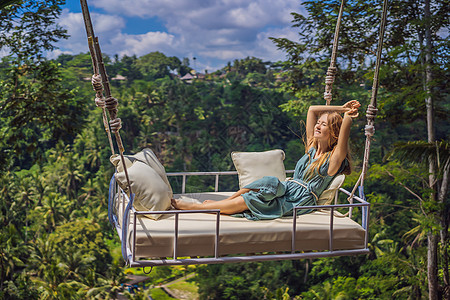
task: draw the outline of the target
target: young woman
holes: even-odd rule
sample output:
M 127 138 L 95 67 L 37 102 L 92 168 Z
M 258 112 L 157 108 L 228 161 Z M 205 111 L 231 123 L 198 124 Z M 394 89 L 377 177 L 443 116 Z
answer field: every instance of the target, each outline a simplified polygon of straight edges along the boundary
M 187 203 L 180 200 L 172 199 L 172 203 L 175 208 L 183 210 L 200 209 L 220 209 L 222 214 L 229 214 L 244 213 L 245 217 L 255 220 L 266 219 L 272 219 L 292 214 L 294 207 L 315 205 L 320 195 L 328 186 L 336 174 L 351 174 L 348 150 L 348 142 L 352 120 L 358 116 L 358 110 L 360 103 L 353 99 L 342 106 L 311 106 L 308 111 L 306 126 L 307 143 L 306 147 L 306 153 L 297 163 L 292 180 L 281 182 L 276 177 L 266 176 L 249 184 L 228 198 L 220 201 L 207 200 L 200 204 L 194 203 Z M 307 210 L 300 210 L 298 214 L 307 213 Z M 343 119 L 340 113 L 344 113 Z

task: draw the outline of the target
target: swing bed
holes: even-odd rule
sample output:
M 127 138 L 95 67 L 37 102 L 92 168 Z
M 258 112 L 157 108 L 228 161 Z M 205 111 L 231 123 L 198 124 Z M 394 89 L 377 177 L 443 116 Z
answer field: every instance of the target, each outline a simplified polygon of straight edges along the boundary
M 358 180 L 351 192 L 341 188 L 345 175 L 338 175 L 323 193 L 329 201 L 322 205 L 295 207 L 292 217 L 255 221 L 220 214 L 220 210 L 139 210 L 133 205 L 134 197 L 126 164 L 122 165 L 128 189 L 126 193 L 117 183 L 116 173 L 110 180 L 108 216 L 122 243 L 123 258 L 130 267 L 140 267 L 168 265 L 186 265 L 278 260 L 284 260 L 368 254 L 369 209 L 370 205 L 365 199 L 363 188 L 364 179 L 367 172 L 371 138 L 374 133 L 374 120 L 377 114 L 376 101 L 378 86 L 378 78 L 387 10 L 387 0 L 384 0 L 377 52 L 377 58 L 373 82 L 371 102 L 367 109 L 367 124 L 365 128 L 366 142 L 362 170 Z M 120 160 L 125 162 L 124 149 L 119 131 L 122 122 L 117 117 L 117 100 L 112 96 L 98 40 L 94 33 L 86 0 L 80 0 L 84 18 L 94 73 L 92 80 L 93 87 L 96 92 L 96 105 L 102 109 L 103 121 L 113 155 L 115 154 L 112 139 L 113 132 L 118 147 Z M 226 175 L 242 176 L 236 171 L 225 172 L 192 172 L 168 173 L 167 176 L 182 176 L 182 191 L 173 198 L 185 198 L 190 201 L 221 200 L 228 197 L 233 193 L 219 191 L 219 178 Z M 324 97 L 328 106 L 332 98 L 332 87 L 336 72 L 336 57 L 339 31 L 343 10 L 344 2 L 342 0 L 336 26 L 330 66 L 327 72 Z M 215 176 L 215 192 L 186 194 L 185 189 L 187 176 L 206 176 Z M 349 203 L 338 204 L 339 194 L 344 194 Z M 312 210 L 309 214 L 296 215 L 300 210 Z M 359 208 L 361 216 L 357 217 L 353 213 L 354 208 Z M 357 189 L 360 196 L 354 195 Z

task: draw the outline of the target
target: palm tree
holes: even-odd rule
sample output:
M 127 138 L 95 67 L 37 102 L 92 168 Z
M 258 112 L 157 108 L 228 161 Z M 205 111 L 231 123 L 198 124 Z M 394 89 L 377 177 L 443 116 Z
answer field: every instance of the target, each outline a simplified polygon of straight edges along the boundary
M 71 199 L 76 199 L 78 192 L 79 187 L 83 180 L 84 175 L 79 164 L 78 165 L 79 155 L 76 153 L 64 158 L 63 163 L 64 167 L 61 174 L 60 181 L 65 189 L 67 196 Z
M 422 299 L 427 293 L 425 286 L 426 270 L 424 267 L 423 260 L 411 246 L 409 246 L 403 251 L 404 255 L 400 253 L 394 253 L 388 254 L 385 258 L 386 263 L 395 268 L 399 283 L 401 287 L 393 293 L 393 296 L 398 296 L 399 298 L 412 299 Z
M 32 243 L 32 252 L 30 256 L 29 261 L 30 270 L 33 275 L 37 277 L 42 277 L 45 272 L 47 267 L 51 264 L 54 259 L 54 255 L 56 251 L 56 248 L 52 240 L 48 239 L 48 237 L 45 233 L 44 235 L 37 239 Z
M 42 205 L 42 200 L 45 194 L 49 188 L 47 184 L 46 184 L 43 175 L 42 177 L 43 170 L 42 170 L 40 165 L 36 165 L 36 168 L 33 168 L 29 171 L 31 171 L 31 177 L 35 191 L 35 196 L 37 197 L 37 201 L 38 201 L 37 205 L 40 206 Z
M 86 181 L 86 182 L 82 188 L 81 187 L 82 192 L 78 197 L 78 204 L 79 206 L 83 206 L 92 201 L 92 199 L 90 200 L 91 197 L 96 197 L 96 193 L 98 190 L 98 185 L 96 181 L 91 178 Z
M 61 223 L 62 221 L 67 219 L 67 214 L 70 207 L 71 206 L 66 197 L 54 192 L 52 192 L 44 196 L 43 201 L 43 206 L 37 207 L 37 211 L 42 213 L 42 219 L 44 224 L 43 224 L 47 232 L 50 232 L 55 229 L 57 225 Z
M 449 237 L 448 233 L 450 218 L 450 203 L 447 198 L 450 176 L 450 143 L 447 141 L 434 142 L 412 141 L 413 142 L 401 143 L 396 145 L 391 155 L 398 157 L 401 161 L 408 162 L 425 164 L 429 166 L 430 174 L 429 186 L 430 194 L 429 199 L 423 199 L 420 204 L 425 217 L 433 221 L 436 225 L 440 227 L 439 234 L 432 228 L 426 228 L 428 244 L 428 275 L 430 291 L 430 298 L 434 299 L 437 292 L 436 289 L 443 291 L 444 297 L 450 297 L 450 283 L 448 250 L 449 244 Z M 443 283 L 443 287 L 433 286 L 438 283 L 438 253 L 439 255 L 438 243 L 439 237 L 441 245 L 441 260 Z M 426 210 L 422 205 L 426 201 L 431 209 Z
M 120 268 L 115 268 L 118 274 L 109 274 L 109 277 L 103 276 L 97 273 L 90 269 L 87 275 L 82 278 L 83 287 L 79 290 L 88 298 L 109 299 L 116 299 L 117 295 L 122 289 L 122 285 L 125 281 L 125 278 Z M 120 274 L 119 277 L 115 275 Z
M 1 229 L 0 233 L 0 290 L 3 290 L 3 285 L 6 280 L 11 277 L 17 266 L 23 266 L 23 263 L 20 258 L 22 252 L 28 250 L 22 246 L 18 246 L 18 234 L 16 229 L 14 225 L 10 224 Z
M 56 261 L 52 261 L 50 265 L 47 265 L 44 271 L 42 278 L 33 278 L 32 281 L 38 286 L 38 290 L 41 292 L 40 299 L 70 299 L 74 298 L 77 290 L 73 287 L 80 285 L 76 282 L 72 281 L 66 281 L 66 273 L 64 269 Z
M 28 236 L 28 224 L 29 220 L 28 215 L 28 211 L 32 209 L 32 204 L 34 204 L 36 196 L 36 190 L 31 177 L 28 170 L 24 170 L 15 173 L 15 179 L 14 181 L 16 186 L 16 190 L 15 203 L 19 206 L 21 213 L 25 212 L 25 243 L 27 242 Z
M 387 253 L 393 253 L 397 252 L 398 248 L 398 243 L 395 242 L 391 239 L 386 239 L 384 238 L 385 234 L 384 230 L 376 233 L 372 238 L 368 245 L 369 249 L 374 253 L 375 257 L 380 257 L 386 254 Z

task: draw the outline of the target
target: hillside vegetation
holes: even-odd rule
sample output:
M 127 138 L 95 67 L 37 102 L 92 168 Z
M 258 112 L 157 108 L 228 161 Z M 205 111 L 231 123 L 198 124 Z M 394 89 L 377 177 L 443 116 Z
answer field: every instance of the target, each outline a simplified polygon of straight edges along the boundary
M 448 41 L 436 35 L 437 29 L 448 28 L 444 3 L 437 2 L 433 18 L 431 59 L 425 59 L 427 40 L 420 39 L 428 23 L 415 24 L 413 18 L 400 19 L 406 12 L 393 5 L 381 74 L 375 137 L 372 143 L 370 170 L 365 182 L 366 198 L 371 203 L 369 255 L 310 260 L 202 266 L 183 268 L 156 267 L 150 276 L 149 284 L 158 284 L 193 271 L 201 299 L 387 299 L 417 299 L 449 295 L 448 255 L 450 250 L 448 230 L 450 202 L 447 195 L 449 168 L 449 146 Z M 23 32 L 32 28 L 10 26 L 12 15 L 20 17 L 20 11 L 13 5 L 2 10 L 0 21 L 6 31 L 24 34 L 0 36 L 3 45 L 9 46 L 13 53 L 0 61 L 0 299 L 59 299 L 114 298 L 122 289 L 128 271 L 121 259 L 119 242 L 107 219 L 107 196 L 109 181 L 114 171 L 109 159 L 111 152 L 102 121 L 101 110 L 95 106 L 91 82 L 92 68 L 90 54 L 62 55 L 53 60 L 45 59 L 42 53 L 52 49 L 52 39 L 42 35 L 42 44 L 33 44 Z M 225 171 L 234 169 L 230 155 L 231 151 L 261 151 L 278 148 L 286 152 L 285 167 L 292 170 L 304 151 L 302 138 L 307 108 L 313 104 L 323 104 L 324 81 L 329 62 L 329 39 L 324 39 L 335 29 L 319 20 L 334 17 L 335 11 L 326 9 L 336 1 L 307 1 L 308 18 L 294 13 L 294 24 L 303 30 L 299 43 L 275 38 L 276 45 L 287 54 L 286 62 L 267 62 L 255 57 L 233 60 L 225 67 L 212 73 L 194 71 L 188 62 L 156 51 L 140 57 L 104 56 L 113 94 L 119 101 L 118 115 L 122 120 L 121 134 L 127 155 L 147 147 L 152 149 L 168 171 Z M 334 86 L 333 104 L 342 104 L 355 98 L 361 102 L 363 110 L 353 126 L 350 141 L 355 171 L 346 180 L 345 187 L 351 189 L 360 172 L 364 147 L 365 112 L 371 95 L 376 34 L 360 30 L 370 17 L 360 12 L 365 11 L 378 18 L 377 4 L 369 9 L 370 1 L 354 1 L 353 10 L 349 8 L 348 17 L 356 17 L 344 27 L 337 79 Z M 48 11 L 37 11 L 34 6 L 25 8 L 43 18 L 24 21 L 35 23 L 36 28 L 42 28 L 45 22 L 56 22 L 60 9 L 57 4 Z M 193 178 L 188 181 L 187 192 L 210 191 L 215 182 Z M 64 30 L 44 28 L 55 38 L 64 38 Z M 20 38 L 31 47 L 12 47 Z M 175 179 L 171 182 L 175 192 L 180 192 L 181 184 Z M 195 78 L 188 80 L 179 79 L 189 73 Z M 236 183 L 224 182 L 233 190 Z M 432 126 L 426 112 L 433 114 Z M 427 79 L 426 72 L 432 72 L 432 80 Z M 361 41 L 354 44 L 359 32 Z M 430 125 L 434 136 L 430 141 Z

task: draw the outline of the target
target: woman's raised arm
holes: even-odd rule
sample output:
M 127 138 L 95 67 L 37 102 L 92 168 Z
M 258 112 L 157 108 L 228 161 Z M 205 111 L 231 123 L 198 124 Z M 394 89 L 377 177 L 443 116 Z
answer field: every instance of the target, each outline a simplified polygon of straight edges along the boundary
M 350 107 L 344 114 L 344 116 L 340 130 L 337 144 L 330 158 L 330 163 L 328 169 L 328 175 L 332 176 L 337 173 L 343 161 L 346 157 L 348 152 L 348 143 L 352 121 L 355 118 L 359 116 L 358 109 L 360 106 L 359 102 L 355 101 L 357 102 L 352 103 Z M 347 107 L 346 105 L 351 102 L 347 102 L 343 107 Z
M 359 102 L 355 100 L 351 100 L 345 104 L 338 106 L 324 105 L 310 106 L 307 116 L 306 126 L 307 144 L 310 145 L 310 142 L 314 135 L 314 127 L 320 115 L 325 112 L 334 112 L 343 113 L 349 111 L 351 107 Z

